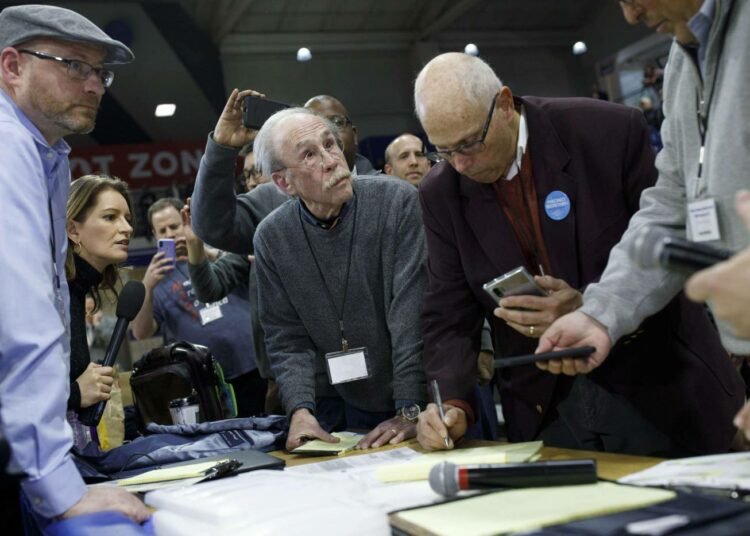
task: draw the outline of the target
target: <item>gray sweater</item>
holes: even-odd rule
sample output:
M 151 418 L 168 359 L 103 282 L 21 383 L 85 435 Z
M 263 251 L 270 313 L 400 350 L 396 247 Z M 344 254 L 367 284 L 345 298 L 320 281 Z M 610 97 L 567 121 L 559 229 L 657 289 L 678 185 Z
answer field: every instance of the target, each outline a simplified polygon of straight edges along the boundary
M 416 190 L 406 182 L 362 176 L 353 182 L 354 196 L 349 209 L 333 229 L 321 229 L 301 217 L 299 200 L 289 200 L 258 225 L 254 241 L 259 293 L 259 308 L 269 360 L 280 389 L 283 404 L 289 414 L 299 407 L 314 408 L 317 397 L 338 395 L 358 409 L 375 412 L 395 410 L 394 400 L 426 401 L 425 381 L 422 363 L 422 342 L 419 327 L 420 305 L 426 286 L 425 258 L 426 252 Z M 346 335 L 350 348 L 367 347 L 371 378 L 331 386 L 328 379 L 324 354 L 341 350 L 338 314 L 331 304 L 311 253 L 312 247 L 337 307 L 341 306 L 350 239 L 353 233 L 352 259 L 344 315 Z M 309 239 L 309 247 L 303 231 L 303 225 Z
M 585 293 L 582 311 L 606 325 L 613 340 L 634 331 L 644 319 L 664 307 L 684 285 L 685 277 L 663 269 L 644 271 L 638 268 L 626 253 L 635 231 L 645 225 L 660 225 L 686 233 L 687 203 L 695 200 L 712 198 L 716 200 L 722 241 L 717 245 L 737 250 L 748 245 L 748 232 L 734 210 L 734 196 L 738 189 L 750 187 L 750 45 L 750 2 L 743 0 L 726 0 L 719 3 L 707 46 L 705 64 L 705 81 L 701 80 L 698 68 L 685 49 L 676 42 L 672 45 L 664 85 L 664 122 L 661 129 L 664 145 L 656 160 L 659 175 L 656 185 L 642 193 L 639 211 L 634 215 L 620 243 L 612 250 L 607 267 L 598 284 L 589 285 Z M 704 111 L 710 103 L 702 180 L 697 176 L 700 141 L 696 109 L 700 93 L 704 98 Z M 718 322 L 724 347 L 735 354 L 750 354 L 750 341 L 737 338 L 726 324 Z
M 222 250 L 244 255 L 252 253 L 253 236 L 258 224 L 262 219 L 289 198 L 272 183 L 262 184 L 251 191 L 236 196 L 234 192 L 234 178 L 236 159 L 240 149 L 218 145 L 209 134 L 205 152 L 201 160 L 192 198 L 193 229 L 198 237 L 208 244 Z

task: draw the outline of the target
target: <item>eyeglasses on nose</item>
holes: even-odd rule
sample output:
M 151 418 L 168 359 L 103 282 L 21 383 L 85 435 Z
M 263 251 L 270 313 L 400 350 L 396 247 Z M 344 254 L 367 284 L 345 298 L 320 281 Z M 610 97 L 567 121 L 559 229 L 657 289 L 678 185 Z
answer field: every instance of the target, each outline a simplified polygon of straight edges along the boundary
M 59 62 L 66 65 L 67 69 L 67 73 L 71 78 L 79 80 L 87 80 L 92 73 L 96 73 L 105 88 L 110 88 L 114 79 L 114 73 L 109 70 L 95 67 L 85 61 L 73 59 L 68 59 L 28 49 L 19 49 L 20 53 L 28 54 L 40 59 Z

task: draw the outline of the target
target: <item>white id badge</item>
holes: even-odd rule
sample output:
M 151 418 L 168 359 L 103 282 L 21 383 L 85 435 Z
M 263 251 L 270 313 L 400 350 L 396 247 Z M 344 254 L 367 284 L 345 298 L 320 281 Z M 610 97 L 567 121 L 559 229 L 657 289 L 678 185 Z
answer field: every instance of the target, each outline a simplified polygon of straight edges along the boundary
M 364 379 L 370 377 L 369 369 L 367 361 L 367 351 L 365 347 L 351 349 L 347 351 L 333 352 L 325 354 L 327 367 L 330 383 L 333 385 Z
M 716 203 L 714 199 L 703 199 L 705 200 L 695 201 L 688 204 L 689 233 L 689 237 L 692 241 L 699 242 L 711 241 L 720 239 L 720 234 Z
M 201 324 L 204 326 L 210 323 L 223 317 L 220 305 L 214 305 L 200 310 Z

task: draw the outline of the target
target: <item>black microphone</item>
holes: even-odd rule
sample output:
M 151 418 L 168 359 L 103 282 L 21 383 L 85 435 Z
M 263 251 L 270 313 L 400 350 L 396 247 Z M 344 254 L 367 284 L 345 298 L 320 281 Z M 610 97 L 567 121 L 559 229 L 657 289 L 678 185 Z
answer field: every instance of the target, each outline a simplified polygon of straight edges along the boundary
M 124 286 L 118 298 L 116 311 L 117 321 L 111 338 L 107 347 L 102 365 L 109 367 L 113 366 L 122 343 L 125 337 L 129 322 L 133 320 L 140 310 L 143 304 L 145 296 L 145 286 L 139 281 L 128 281 Z M 97 426 L 105 409 L 106 401 L 101 401 L 96 404 L 84 409 L 79 412 L 79 421 L 89 426 Z
M 454 497 L 459 491 L 472 489 L 481 490 L 511 488 L 559 486 L 597 483 L 596 460 L 564 460 L 528 463 L 508 464 L 483 464 L 459 466 L 448 462 L 441 462 L 432 468 L 429 475 L 429 483 L 434 492 L 447 497 Z
M 646 226 L 636 231 L 633 240 L 629 243 L 628 252 L 632 259 L 642 268 L 648 269 L 660 267 L 673 271 L 677 271 L 690 276 L 695 272 L 709 267 L 726 260 L 733 255 L 731 251 L 700 243 L 689 241 L 672 235 L 664 228 Z

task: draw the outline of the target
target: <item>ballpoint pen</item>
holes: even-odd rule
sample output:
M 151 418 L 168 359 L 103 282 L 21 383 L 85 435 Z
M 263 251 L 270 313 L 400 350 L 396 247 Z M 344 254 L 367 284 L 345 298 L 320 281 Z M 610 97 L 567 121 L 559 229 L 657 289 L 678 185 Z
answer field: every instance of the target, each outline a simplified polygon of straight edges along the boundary
M 433 379 L 431 382 L 431 387 L 434 401 L 438 408 L 439 414 L 442 421 L 445 422 L 445 411 L 442 403 L 442 399 L 440 393 L 437 381 Z M 446 448 L 449 448 L 449 439 L 447 435 L 444 439 Z

